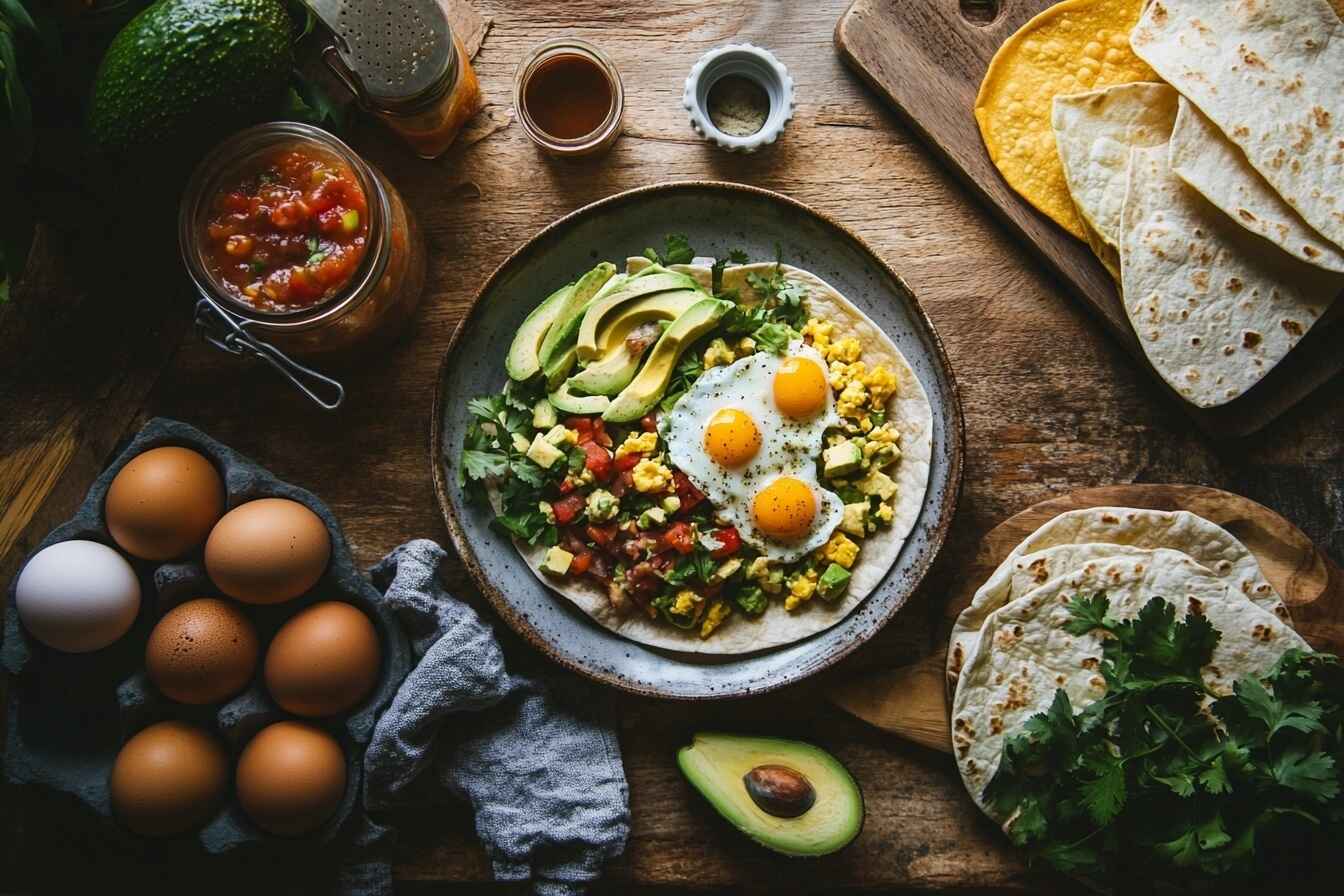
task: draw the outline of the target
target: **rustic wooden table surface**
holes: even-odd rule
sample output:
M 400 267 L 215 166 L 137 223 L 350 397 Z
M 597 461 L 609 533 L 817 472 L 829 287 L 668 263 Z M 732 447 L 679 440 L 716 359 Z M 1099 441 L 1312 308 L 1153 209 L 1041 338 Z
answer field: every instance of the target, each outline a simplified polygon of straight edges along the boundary
M 153 325 L 124 336 L 115 358 L 89 350 L 67 360 L 55 382 L 0 368 L 0 543 L 6 580 L 35 541 L 71 510 L 120 439 L 151 414 L 184 419 L 324 498 L 341 519 L 358 557 L 368 564 L 409 537 L 446 538 L 429 479 L 428 417 L 438 364 L 451 332 L 480 283 L 509 252 L 548 222 L 588 202 L 628 188 L 669 180 L 707 178 L 746 182 L 786 193 L 837 218 L 867 240 L 911 284 L 945 341 L 962 391 L 967 431 L 966 484 L 950 540 L 921 592 L 885 631 L 826 677 L 835 681 L 863 668 L 911 662 L 933 651 L 944 589 L 981 534 L 1027 504 L 1078 487 L 1127 482 L 1188 482 L 1221 486 L 1259 500 L 1293 520 L 1339 561 L 1344 561 L 1344 382 L 1337 380 L 1249 441 L 1215 443 L 1202 436 L 1068 295 L 930 157 L 911 132 L 842 66 L 832 46 L 832 31 L 846 0 L 665 0 L 657 4 L 595 0 L 475 0 L 477 11 L 494 22 L 475 61 L 489 105 L 482 115 L 502 128 L 431 163 L 418 161 L 373 124 L 355 124 L 352 143 L 389 175 L 417 212 L 431 246 L 431 272 L 422 307 L 407 338 L 348 377 L 349 403 L 338 415 L 322 416 L 261 370 L 246 371 L 188 334 L 185 308 L 170 301 Z M 634 819 L 628 850 L 609 870 L 606 892 L 661 892 L 688 886 L 767 892 L 920 889 L 1033 889 L 1047 884 L 1028 875 L 994 828 L 976 815 L 948 758 L 883 736 L 826 705 L 817 681 L 734 705 L 672 705 L 607 694 L 619 717 Z M 731 833 L 676 773 L 672 754 L 696 729 L 720 727 L 809 738 L 832 750 L 854 771 L 868 801 L 865 832 L 840 855 L 812 862 L 781 861 Z M 627 102 L 626 133 L 607 156 L 559 163 L 535 151 L 508 110 L 514 66 L 531 45 L 557 35 L 580 36 L 604 47 L 624 74 Z M 682 80 L 697 57 L 711 47 L 743 39 L 769 47 L 788 65 L 797 83 L 798 112 L 777 146 L 750 157 L 727 155 L 696 139 L 680 106 Z M 464 808 L 448 808 L 408 820 L 395 872 L 409 891 L 434 883 L 486 881 L 490 871 Z M 0 324 L 44 332 L 20 294 L 17 308 L 0 311 Z M 26 288 L 60 289 L 59 266 L 36 274 Z M 455 584 L 469 596 L 473 586 L 459 568 Z

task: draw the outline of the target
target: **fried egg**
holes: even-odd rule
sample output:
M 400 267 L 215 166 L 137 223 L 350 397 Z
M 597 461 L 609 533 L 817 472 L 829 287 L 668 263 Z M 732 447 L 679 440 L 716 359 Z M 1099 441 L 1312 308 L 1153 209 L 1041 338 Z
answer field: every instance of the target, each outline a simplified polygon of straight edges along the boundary
M 820 486 L 816 463 L 823 450 L 825 430 L 840 424 L 822 355 L 798 339 L 782 357 L 762 352 L 704 372 L 661 422 L 670 459 L 712 503 L 717 513 L 737 529 L 744 540 L 769 558 L 789 563 L 824 545 L 843 517 L 843 503 L 836 494 Z

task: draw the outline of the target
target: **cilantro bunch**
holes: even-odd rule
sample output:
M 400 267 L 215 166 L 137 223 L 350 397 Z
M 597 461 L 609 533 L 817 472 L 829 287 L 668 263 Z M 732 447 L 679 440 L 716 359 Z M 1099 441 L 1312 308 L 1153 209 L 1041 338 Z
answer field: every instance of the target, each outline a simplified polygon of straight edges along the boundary
M 1064 691 L 1058 689 L 1048 710 L 1027 720 L 1022 733 L 1006 739 L 999 769 L 983 794 L 995 813 L 1009 819 L 1009 838 L 1028 850 L 1032 861 L 1109 886 L 1129 879 L 1188 885 L 1232 874 L 1242 880 L 1317 867 L 1344 831 L 1341 771 L 1344 766 L 1344 665 L 1332 655 L 1289 650 L 1265 677 L 1241 677 L 1230 696 L 1217 697 L 1207 691 L 1199 670 L 1209 663 L 1220 635 L 1201 614 L 1177 621 L 1173 605 L 1158 597 L 1149 601 L 1136 618 L 1122 622 L 1110 617 L 1106 595 L 1077 596 L 1069 603 L 1071 634 L 1100 630 L 1106 634 L 1100 670 L 1108 689 L 1105 697 L 1076 713 Z
M 564 463 L 557 462 L 548 470 L 526 457 L 527 446 L 532 440 L 532 408 L 543 392 L 544 380 L 526 386 L 510 381 L 502 394 L 472 399 L 466 404 L 473 418 L 467 428 L 457 476 L 469 499 L 487 506 L 486 484 L 492 484 L 498 489 L 503 505 L 492 521 L 496 527 L 531 544 L 555 545 L 559 539 L 557 525 L 539 508 L 547 483 L 557 483 L 567 475 L 581 473 L 585 464 L 585 453 L 581 448 L 569 447 Z

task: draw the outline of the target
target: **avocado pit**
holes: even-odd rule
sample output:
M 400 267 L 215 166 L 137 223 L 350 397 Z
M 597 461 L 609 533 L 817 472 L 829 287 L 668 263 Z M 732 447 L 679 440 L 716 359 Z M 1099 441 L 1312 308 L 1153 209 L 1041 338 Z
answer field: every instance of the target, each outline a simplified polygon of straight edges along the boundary
M 743 782 L 749 796 L 760 809 L 770 815 L 783 818 L 796 818 L 810 810 L 816 802 L 816 791 L 812 784 L 802 773 L 782 765 L 767 764 L 754 767 L 743 776 Z

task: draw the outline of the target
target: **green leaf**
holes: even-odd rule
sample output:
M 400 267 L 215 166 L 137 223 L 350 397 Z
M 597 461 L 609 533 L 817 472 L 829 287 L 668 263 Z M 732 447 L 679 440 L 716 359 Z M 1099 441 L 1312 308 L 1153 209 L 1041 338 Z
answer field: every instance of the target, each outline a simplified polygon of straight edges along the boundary
M 1340 789 L 1333 758 L 1321 752 L 1309 752 L 1295 747 L 1284 752 L 1272 766 L 1272 774 L 1276 782 L 1320 802 L 1327 802 L 1339 795 Z
M 31 107 L 18 62 L 17 50 L 10 32 L 0 27 L 0 77 L 9 117 L 9 129 L 12 133 L 11 148 L 12 157 L 21 163 L 30 160 L 33 151 L 34 137 Z
M 37 35 L 38 28 L 20 0 L 0 0 L 0 19 L 7 19 L 15 26 L 16 30 L 25 32 L 33 36 Z
M 1272 739 L 1278 732 L 1288 729 L 1308 734 L 1324 731 L 1321 721 L 1322 707 L 1315 703 L 1288 704 L 1271 695 L 1257 678 L 1249 676 L 1236 682 L 1233 691 L 1248 716 L 1263 723 L 1268 731 L 1268 738 Z
M 1107 753 L 1087 759 L 1085 764 L 1089 771 L 1097 774 L 1096 778 L 1082 782 L 1080 789 L 1083 802 L 1093 820 L 1100 826 L 1108 825 L 1119 813 L 1126 802 L 1126 784 L 1124 768 L 1119 759 Z
M 1193 830 L 1201 849 L 1206 850 L 1216 849 L 1230 843 L 1232 839 L 1225 829 L 1221 815 L 1216 815 Z
M 1109 607 L 1109 600 L 1104 592 L 1098 592 L 1090 596 L 1078 594 L 1068 601 L 1066 608 L 1071 617 L 1064 627 L 1067 632 L 1074 635 L 1082 635 L 1099 628 L 1107 628 L 1108 624 L 1106 617 Z
M 505 455 L 495 452 L 468 449 L 462 452 L 462 469 L 466 475 L 472 479 L 494 478 L 502 476 L 508 471 L 508 460 Z
M 696 255 L 689 243 L 687 236 L 683 233 L 669 233 L 665 239 L 665 263 L 669 265 L 676 264 L 690 264 Z
M 1219 755 L 1206 769 L 1199 773 L 1198 781 L 1209 793 L 1217 795 L 1231 792 L 1232 788 L 1227 769 L 1224 763 L 1223 756 Z
M 1197 832 L 1192 829 L 1171 840 L 1155 844 L 1154 851 L 1159 855 L 1167 859 L 1177 866 L 1183 868 L 1195 865 L 1199 858 L 1200 850 Z

